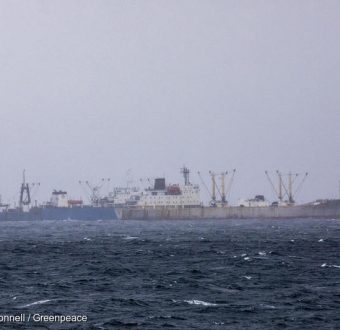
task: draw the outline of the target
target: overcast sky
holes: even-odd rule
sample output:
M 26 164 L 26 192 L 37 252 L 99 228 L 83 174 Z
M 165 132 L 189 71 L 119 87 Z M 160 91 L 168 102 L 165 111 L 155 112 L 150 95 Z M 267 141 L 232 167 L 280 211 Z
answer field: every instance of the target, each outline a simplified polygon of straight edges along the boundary
M 87 179 L 95 183 L 105 176 L 111 178 L 113 185 L 125 185 L 129 168 L 134 178 L 165 176 L 173 183 L 183 181 L 178 170 L 185 163 L 192 171 L 192 181 L 200 183 L 196 173 L 200 170 L 208 184 L 208 170 L 221 171 L 236 168 L 237 172 L 232 192 L 232 200 L 261 193 L 273 201 L 274 197 L 264 174 L 264 170 L 300 173 L 309 172 L 309 177 L 297 199 L 304 201 L 324 197 L 339 197 L 340 163 L 340 1 L 238 1 L 163 1 L 157 0 L 125 1 L 60 1 L 34 0 L 28 1 L 0 0 L 0 139 L 1 143 L 0 192 L 6 201 L 17 200 L 22 170 L 26 169 L 29 181 L 42 182 L 37 199 L 46 200 L 53 189 L 66 189 L 74 198 L 83 194 L 77 181 Z

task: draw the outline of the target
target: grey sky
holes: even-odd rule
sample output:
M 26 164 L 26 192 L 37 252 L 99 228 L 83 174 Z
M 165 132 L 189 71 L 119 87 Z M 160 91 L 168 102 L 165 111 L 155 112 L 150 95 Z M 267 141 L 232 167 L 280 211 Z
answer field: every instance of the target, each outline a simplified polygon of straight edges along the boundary
M 232 193 L 233 200 L 262 193 L 273 199 L 270 187 L 264 175 L 264 169 L 311 173 L 300 195 L 300 200 L 337 196 L 340 176 L 340 60 L 340 1 L 198 1 L 10 1 L 0 0 L 0 137 L 1 141 L 0 192 L 5 200 L 16 198 L 23 168 L 27 169 L 29 179 L 42 184 L 38 197 L 43 200 L 48 198 L 53 188 L 66 189 L 74 196 L 80 196 L 79 179 L 97 180 L 109 176 L 116 185 L 125 183 L 127 169 L 131 168 L 135 178 L 165 174 L 173 183 L 182 180 L 178 170 L 184 163 L 195 172 L 207 173 L 210 169 L 218 171 L 234 168 L 238 170 Z M 194 174 L 191 180 L 200 182 Z

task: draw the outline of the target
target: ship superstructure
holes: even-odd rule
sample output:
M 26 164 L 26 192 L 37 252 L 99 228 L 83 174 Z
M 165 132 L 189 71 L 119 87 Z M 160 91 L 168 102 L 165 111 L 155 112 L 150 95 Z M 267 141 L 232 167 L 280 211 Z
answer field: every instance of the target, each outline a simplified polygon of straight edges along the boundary
M 137 205 L 138 201 L 140 200 L 141 192 L 140 188 L 136 187 L 117 187 L 112 191 L 114 192 L 110 192 L 107 198 L 108 202 L 114 206 L 133 206 Z
M 249 199 L 240 199 L 237 204 L 237 206 L 244 207 L 268 207 L 270 206 L 270 202 L 266 200 L 264 196 L 262 195 L 257 195 L 253 198 Z
M 190 183 L 190 172 L 188 168 L 184 167 L 180 170 L 184 177 L 184 185 L 176 184 L 167 184 L 165 178 L 156 178 L 152 187 L 141 190 L 135 187 L 131 188 L 115 188 L 113 192 L 109 196 L 109 198 L 113 198 L 113 205 L 119 207 L 193 207 L 202 205 L 200 197 L 200 190 L 199 185 Z
M 185 185 L 181 186 L 177 184 L 166 185 L 165 178 L 156 178 L 155 181 L 154 186 L 142 192 L 136 206 L 161 207 L 190 207 L 197 206 L 201 205 L 200 196 L 200 190 L 198 185 L 191 184 L 189 183 Z

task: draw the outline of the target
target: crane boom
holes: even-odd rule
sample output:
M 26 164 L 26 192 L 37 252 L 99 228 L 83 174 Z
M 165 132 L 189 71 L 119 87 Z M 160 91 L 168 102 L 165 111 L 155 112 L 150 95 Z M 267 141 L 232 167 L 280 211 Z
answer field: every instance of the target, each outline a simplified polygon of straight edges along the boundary
M 279 198 L 279 194 L 275 188 L 275 186 L 272 181 L 269 175 L 267 170 L 266 169 L 265 173 L 272 188 L 276 196 Z
M 199 171 L 197 173 L 199 177 L 201 182 L 205 188 L 208 193 L 208 194 L 210 198 L 212 197 L 211 193 L 208 188 L 201 175 Z
M 294 195 L 297 195 L 298 193 L 301 189 L 304 183 L 307 178 L 308 174 L 308 172 L 306 172 L 302 180 L 298 186 L 294 193 Z
M 231 190 L 235 175 L 236 171 L 236 169 L 233 169 L 232 175 L 229 181 L 227 186 L 226 195 L 228 199 L 230 198 Z

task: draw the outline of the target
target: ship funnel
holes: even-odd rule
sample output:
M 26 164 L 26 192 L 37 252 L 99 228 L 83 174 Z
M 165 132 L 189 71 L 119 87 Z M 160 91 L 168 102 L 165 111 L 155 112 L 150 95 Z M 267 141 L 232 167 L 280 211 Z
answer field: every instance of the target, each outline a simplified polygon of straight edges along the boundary
M 154 184 L 154 190 L 164 190 L 166 189 L 165 178 L 156 178 Z

